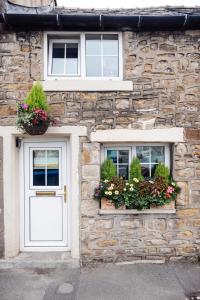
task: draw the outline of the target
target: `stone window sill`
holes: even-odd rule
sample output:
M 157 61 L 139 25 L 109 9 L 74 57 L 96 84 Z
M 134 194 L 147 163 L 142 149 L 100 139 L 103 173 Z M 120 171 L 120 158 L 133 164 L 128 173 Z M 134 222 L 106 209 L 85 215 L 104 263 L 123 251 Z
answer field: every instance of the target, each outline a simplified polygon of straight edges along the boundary
M 130 215 L 147 214 L 174 214 L 176 213 L 176 209 L 157 209 L 151 208 L 153 209 L 148 209 L 140 211 L 134 209 L 126 210 L 114 209 L 108 210 L 103 209 L 105 210 L 100 209 L 99 212 L 100 215 Z
M 84 79 L 86 80 L 76 79 L 65 80 L 59 79 L 55 80 L 51 79 L 53 80 L 45 80 L 41 82 L 43 86 L 44 91 L 132 91 L 133 89 L 133 82 L 131 81 L 115 80 L 92 80 Z

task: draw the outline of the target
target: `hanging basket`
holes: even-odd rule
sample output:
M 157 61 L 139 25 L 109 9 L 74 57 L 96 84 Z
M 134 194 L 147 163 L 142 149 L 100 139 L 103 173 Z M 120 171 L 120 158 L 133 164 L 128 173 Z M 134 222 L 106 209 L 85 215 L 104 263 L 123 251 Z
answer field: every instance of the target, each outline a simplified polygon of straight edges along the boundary
M 25 132 L 30 135 L 43 135 L 47 130 L 49 126 L 50 122 L 49 121 L 45 121 L 47 122 L 44 122 L 38 125 L 30 126 L 24 125 Z

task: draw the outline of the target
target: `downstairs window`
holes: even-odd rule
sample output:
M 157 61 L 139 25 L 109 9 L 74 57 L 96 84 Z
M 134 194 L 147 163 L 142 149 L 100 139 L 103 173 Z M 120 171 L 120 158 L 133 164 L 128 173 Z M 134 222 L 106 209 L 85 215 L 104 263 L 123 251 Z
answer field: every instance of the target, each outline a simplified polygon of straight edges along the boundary
M 103 146 L 103 160 L 108 158 L 112 159 L 113 163 L 116 165 L 117 171 L 117 176 L 121 176 L 125 179 L 129 180 L 129 167 L 133 158 L 138 157 L 141 163 L 142 175 L 146 178 L 150 178 L 154 176 L 155 169 L 159 162 L 163 163 L 170 168 L 170 157 L 169 144 L 133 144 L 135 145 L 119 146 Z

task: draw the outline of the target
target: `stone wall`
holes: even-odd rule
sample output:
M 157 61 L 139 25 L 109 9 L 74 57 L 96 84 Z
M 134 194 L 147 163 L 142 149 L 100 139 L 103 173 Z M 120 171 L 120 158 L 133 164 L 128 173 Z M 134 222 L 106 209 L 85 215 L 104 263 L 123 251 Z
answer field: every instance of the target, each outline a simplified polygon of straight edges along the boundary
M 124 78 L 133 81 L 133 92 L 51 92 L 47 93 L 52 112 L 61 125 L 82 125 L 87 126 L 89 132 L 100 129 L 121 128 L 146 129 L 173 127 L 184 127 L 186 131 L 186 138 L 184 143 L 176 143 L 173 148 L 173 175 L 182 188 L 182 192 L 177 201 L 177 213 L 173 215 L 155 215 L 99 216 L 98 211 L 98 203 L 93 200 L 93 190 L 99 179 L 100 161 L 100 143 L 91 143 L 89 137 L 80 139 L 81 145 L 81 245 L 81 252 L 84 263 L 91 260 L 108 261 L 148 258 L 153 259 L 164 257 L 173 261 L 185 259 L 194 260 L 198 258 L 200 247 L 200 184 L 200 142 L 199 137 L 200 121 L 199 117 L 200 109 L 200 79 L 199 75 L 200 67 L 200 31 L 189 31 L 185 32 L 171 32 L 141 33 L 127 32 L 123 33 L 124 51 Z M 1 84 L 0 99 L 0 125 L 14 125 L 16 120 L 16 103 L 23 98 L 34 80 L 42 79 L 43 58 L 42 45 L 42 32 L 25 33 L 21 32 L 14 33 L 5 31 L 0 37 L 0 80 Z M 198 131 L 188 131 L 192 128 Z

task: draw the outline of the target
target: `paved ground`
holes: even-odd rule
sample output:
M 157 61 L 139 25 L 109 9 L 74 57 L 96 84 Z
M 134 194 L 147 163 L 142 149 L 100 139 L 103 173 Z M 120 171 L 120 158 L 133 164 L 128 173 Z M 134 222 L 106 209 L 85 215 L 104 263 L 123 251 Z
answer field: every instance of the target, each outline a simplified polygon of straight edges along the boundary
M 186 299 L 187 294 L 193 292 L 200 291 L 200 264 L 140 264 L 119 266 L 115 265 L 104 265 L 90 269 L 89 268 L 80 270 L 77 263 L 64 258 L 49 262 L 47 258 L 45 261 L 24 262 L 23 257 L 13 263 L 0 261 L 0 300 L 130 300 L 181 300 Z

